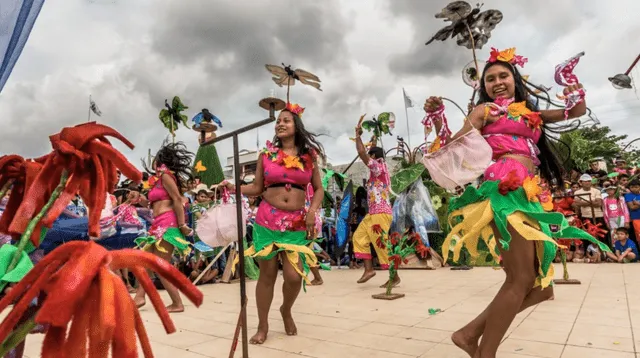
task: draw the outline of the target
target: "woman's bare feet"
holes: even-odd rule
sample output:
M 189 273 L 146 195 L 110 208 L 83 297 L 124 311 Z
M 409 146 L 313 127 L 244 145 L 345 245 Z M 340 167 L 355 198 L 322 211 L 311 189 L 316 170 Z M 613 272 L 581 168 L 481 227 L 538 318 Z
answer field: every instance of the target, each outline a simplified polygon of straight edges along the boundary
M 366 269 L 362 276 L 357 282 L 358 283 L 365 283 L 376 275 L 376 272 L 374 270 L 367 272 Z
M 146 302 L 145 298 L 141 298 L 135 297 L 134 300 L 134 302 L 137 308 L 139 308 L 143 307 L 146 303 Z
M 184 307 L 182 304 L 178 304 L 173 303 L 170 305 L 165 307 L 169 313 L 179 313 L 184 312 Z
M 283 319 L 284 325 L 285 330 L 286 334 L 290 336 L 297 335 L 297 328 L 293 319 L 291 312 L 286 312 L 283 307 L 280 307 L 280 311 Z
M 392 287 L 395 287 L 399 285 L 401 281 L 402 280 L 398 277 L 400 276 L 395 276 L 393 281 L 392 283 Z M 386 281 L 383 285 L 380 286 L 380 288 L 386 288 L 389 282 L 390 281 Z
M 457 331 L 452 334 L 451 339 L 454 344 L 459 348 L 466 352 L 470 357 L 474 357 L 474 355 L 478 348 L 478 344 L 477 340 L 473 340 L 473 339 L 465 336 L 461 331 Z
M 311 281 L 311 285 L 314 286 L 319 286 L 323 284 L 323 280 L 321 279 L 313 278 L 315 279 Z
M 250 343 L 256 345 L 258 345 L 262 344 L 266 341 L 268 333 L 268 325 L 263 326 L 262 328 L 259 324 L 256 334 L 250 339 Z

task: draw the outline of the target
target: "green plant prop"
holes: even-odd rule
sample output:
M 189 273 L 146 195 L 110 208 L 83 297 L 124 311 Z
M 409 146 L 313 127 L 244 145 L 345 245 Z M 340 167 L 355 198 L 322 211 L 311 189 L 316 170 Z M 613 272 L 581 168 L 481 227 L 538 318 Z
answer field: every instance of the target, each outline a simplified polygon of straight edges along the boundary
M 384 112 L 379 114 L 377 118 L 374 115 L 371 120 L 364 120 L 362 123 L 362 128 L 370 132 L 373 132 L 373 134 L 376 139 L 381 137 L 384 134 L 392 135 L 391 131 L 394 127 L 395 123 L 395 115 L 391 112 Z
M 174 143 L 175 141 L 175 130 L 177 130 L 181 122 L 188 129 L 187 120 L 188 122 L 188 117 L 182 113 L 180 113 L 189 108 L 183 104 L 181 100 L 178 96 L 174 96 L 171 105 L 169 105 L 168 100 L 165 100 L 165 107 L 159 113 L 159 118 L 163 124 L 170 132 L 173 138 Z
M 405 294 L 397 293 L 392 293 L 394 282 L 397 276 L 397 270 L 402 262 L 407 263 L 407 256 L 414 253 L 420 257 L 424 258 L 428 255 L 429 249 L 423 244 L 419 234 L 415 233 L 406 232 L 402 236 L 398 233 L 394 233 L 390 235 L 386 232 L 377 224 L 372 227 L 373 232 L 380 235 L 376 241 L 376 246 L 382 249 L 386 249 L 389 257 L 389 279 L 384 293 L 371 295 L 375 299 L 394 300 L 405 296 Z

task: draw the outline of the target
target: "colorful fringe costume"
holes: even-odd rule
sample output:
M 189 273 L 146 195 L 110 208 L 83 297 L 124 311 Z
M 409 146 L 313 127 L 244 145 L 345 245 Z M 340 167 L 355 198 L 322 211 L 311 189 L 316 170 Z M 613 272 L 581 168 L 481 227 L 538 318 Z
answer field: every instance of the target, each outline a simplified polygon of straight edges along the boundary
M 509 226 L 527 240 L 535 242 L 538 265 L 538 275 L 534 287 L 540 286 L 544 288 L 552 283 L 554 272 L 552 263 L 558 247 L 556 239 L 566 238 L 587 240 L 598 244 L 603 251 L 608 251 L 607 247 L 582 230 L 571 226 L 561 213 L 549 212 L 552 208 L 551 195 L 539 186 L 540 179 L 518 161 L 504 155 L 517 155 L 529 157 L 537 165 L 541 164 L 537 157 L 539 152 L 536 144 L 542 133 L 540 128 L 542 121 L 539 113 L 533 112 L 526 107 L 525 102 L 516 103 L 511 99 L 498 98 L 491 106 L 487 106 L 486 111 L 500 116 L 498 120 L 483 127 L 481 132 L 493 151 L 493 158 L 496 162 L 487 168 L 484 175 L 485 180 L 479 188 L 468 187 L 460 197 L 451 200 L 449 219 L 452 229 L 443 244 L 442 250 L 445 260 L 452 249 L 454 262 L 459 259 L 460 251 L 464 245 L 472 256 L 477 257 L 479 240 L 483 240 L 498 261 L 500 250 L 508 250 L 511 238 L 508 228 Z M 499 250 L 491 224 L 494 223 L 500 237 Z M 553 233 L 550 229 L 550 225 L 556 225 L 559 229 Z
M 370 171 L 370 176 L 367 185 L 367 192 L 369 212 L 365 216 L 352 236 L 355 258 L 372 260 L 370 248 L 371 243 L 376 251 L 381 268 L 385 269 L 389 269 L 389 261 L 387 249 L 375 245 L 381 234 L 372 229 L 379 226 L 384 233 L 388 233 L 393 219 L 392 212 L 392 208 L 390 204 L 390 179 L 387 166 L 383 158 L 378 159 L 370 159 L 367 165 Z
M 280 252 L 284 252 L 286 257 L 294 268 L 303 278 L 305 283 L 310 283 L 307 277 L 310 266 L 317 266 L 317 260 L 314 252 L 308 247 L 310 243 L 307 237 L 305 218 L 307 212 L 305 208 L 294 211 L 286 211 L 275 208 L 264 199 L 259 205 L 253 230 L 253 245 L 245 251 L 245 256 L 266 260 L 272 259 Z M 262 160 L 264 171 L 264 181 L 265 187 L 284 187 L 288 190 L 297 189 L 304 190 L 311 181 L 313 168 L 315 160 L 315 153 L 310 153 L 300 156 L 289 156 L 280 149 L 267 142 L 267 147 L 261 151 L 259 160 Z M 298 262 L 302 262 L 302 271 L 298 266 Z
M 178 227 L 178 221 L 175 212 L 172 210 L 163 213 L 155 217 L 149 232 L 151 236 L 136 238 L 136 244 L 146 251 L 150 250 L 154 246 L 162 252 L 166 251 L 160 245 L 161 240 L 170 243 L 181 256 L 187 255 L 191 250 L 188 242 Z M 149 183 L 152 187 L 148 194 L 148 198 L 151 203 L 162 200 L 172 200 L 166 190 L 162 185 L 162 175 L 169 175 L 174 181 L 175 178 L 163 164 L 157 170 L 157 175 L 150 179 Z

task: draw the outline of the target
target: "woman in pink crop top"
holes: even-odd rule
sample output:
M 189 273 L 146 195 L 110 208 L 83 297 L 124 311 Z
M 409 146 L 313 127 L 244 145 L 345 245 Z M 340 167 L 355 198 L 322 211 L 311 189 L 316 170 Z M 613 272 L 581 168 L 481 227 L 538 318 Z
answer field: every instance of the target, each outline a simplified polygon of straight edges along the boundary
M 553 259 L 558 246 L 553 239 L 565 237 L 596 240 L 575 228 L 565 228 L 566 219 L 561 214 L 544 211 L 552 209 L 551 198 L 543 199 L 539 179 L 534 174 L 538 165 L 542 178 L 562 184 L 562 170 L 553 147 L 545 135 L 545 125 L 565 120 L 565 109 L 539 111 L 531 98 L 543 99 L 521 76 L 515 65 L 523 66 L 527 59 L 515 54 L 515 48 L 500 52 L 493 50 L 480 78 L 479 99 L 477 105 L 469 114 L 462 129 L 454 136 L 441 133 L 443 115 L 435 120 L 436 132 L 445 134 L 441 140 L 446 144 L 473 130 L 479 130 L 492 149 L 494 162 L 484 173 L 485 182 L 478 188 L 469 186 L 462 195 L 450 201 L 450 223 L 455 218 L 463 218 L 452 230 L 442 246 L 447 255 L 450 247 L 459 251 L 463 243 L 469 248 L 469 252 L 477 252 L 476 245 L 483 240 L 504 268 L 506 280 L 491 304 L 475 319 L 452 335 L 453 342 L 472 357 L 495 357 L 500 342 L 517 313 L 552 297 Z M 568 118 L 578 118 L 587 112 L 582 85 L 577 83 L 564 88 L 565 95 L 572 93 L 583 100 L 568 112 Z M 442 99 L 432 96 L 425 103 L 426 113 L 443 113 Z M 549 229 L 550 225 L 557 225 L 563 229 L 553 233 Z
M 192 231 L 186 223 L 185 213 L 182 196 L 179 189 L 184 182 L 192 177 L 191 170 L 191 160 L 193 156 L 182 142 L 165 144 L 155 156 L 152 171 L 145 167 L 148 172 L 153 175 L 149 180 L 150 190 L 148 194 L 148 200 L 153 211 L 153 222 L 149 232 L 150 236 L 136 239 L 136 243 L 144 250 L 152 253 L 170 262 L 175 251 L 182 255 L 186 255 L 190 250 L 189 244 L 185 237 L 191 235 Z M 184 307 L 179 292 L 171 283 L 163 278 L 159 277 L 173 303 L 167 307 L 169 312 L 184 312 Z M 134 301 L 139 308 L 146 303 L 144 288 L 139 284 Z
M 318 266 L 316 256 L 309 246 L 316 237 L 315 229 L 316 215 L 322 203 L 324 193 L 317 163 L 317 157 L 324 157 L 322 145 L 315 139 L 316 135 L 306 130 L 300 117 L 304 109 L 297 105 L 287 104 L 286 108 L 280 113 L 276 122 L 273 143 L 267 141 L 267 147 L 261 151 L 257 164 L 256 175 L 253 183 L 241 187 L 242 194 L 249 196 L 262 196 L 253 228 L 253 244 L 244 254 L 260 260 L 260 274 L 256 289 L 256 301 L 259 319 L 257 333 L 249 340 L 253 344 L 261 344 L 266 340 L 268 332 L 268 316 L 278 272 L 278 258 L 282 262 L 284 279 L 283 290 L 284 301 L 280 309 L 284 323 L 285 332 L 289 335 L 296 335 L 297 331 L 291 310 L 302 285 L 310 283 L 307 277 L 310 267 Z M 309 206 L 305 209 L 305 190 L 310 182 L 313 188 L 313 194 Z M 227 184 L 231 190 L 235 190 L 232 184 Z

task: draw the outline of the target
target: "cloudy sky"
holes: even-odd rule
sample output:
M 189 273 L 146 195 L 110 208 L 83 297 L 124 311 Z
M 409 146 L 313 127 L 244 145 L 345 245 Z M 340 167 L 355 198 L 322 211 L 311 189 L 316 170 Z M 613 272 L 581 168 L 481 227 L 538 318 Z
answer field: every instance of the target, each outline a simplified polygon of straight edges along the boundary
M 430 94 L 450 97 L 465 107 L 472 91 L 461 82 L 461 68 L 471 60 L 471 52 L 450 41 L 423 45 L 444 23 L 433 16 L 449 1 L 383 0 L 67 0 L 46 2 L 21 57 L 0 97 L 0 154 L 17 153 L 31 158 L 51 150 L 47 137 L 58 129 L 86 121 L 90 93 L 104 114 L 98 120 L 117 129 L 136 144 L 136 150 L 123 152 L 137 165 L 150 148 L 154 153 L 168 133 L 156 116 L 167 98 L 179 95 L 188 107 L 189 118 L 206 107 L 222 119 L 224 126 L 219 134 L 265 118 L 267 113 L 256 104 L 272 90 L 282 98 L 286 93 L 272 82 L 263 64 L 290 64 L 317 74 L 322 80 L 323 93 L 299 84 L 292 89 L 292 101 L 307 107 L 303 119 L 310 130 L 327 135 L 321 138 L 331 162 L 337 164 L 350 161 L 355 154 L 354 143 L 348 140 L 361 113 L 395 112 L 398 122 L 394 133 L 407 137 L 402 87 L 419 105 L 408 111 L 412 145 L 422 142 L 422 103 Z M 616 91 L 606 78 L 626 70 L 640 50 L 640 1 L 551 0 L 529 1 L 485 0 L 484 9 L 500 9 L 505 17 L 478 56 L 484 62 L 492 46 L 502 49 L 513 46 L 530 61 L 522 72 L 530 75 L 533 82 L 552 86 L 554 65 L 583 50 L 586 54 L 575 71 L 588 89 L 588 104 L 604 124 L 633 138 L 640 137 L 640 96 L 635 90 Z M 272 124 L 240 136 L 241 148 L 255 149 L 257 135 L 262 143 L 274 134 Z M 182 127 L 176 136 L 196 152 L 197 133 Z M 223 166 L 232 151 L 230 140 L 217 145 Z M 451 128 L 457 130 L 463 121 L 460 114 L 448 108 Z M 393 146 L 395 137 L 386 137 L 385 147 Z

